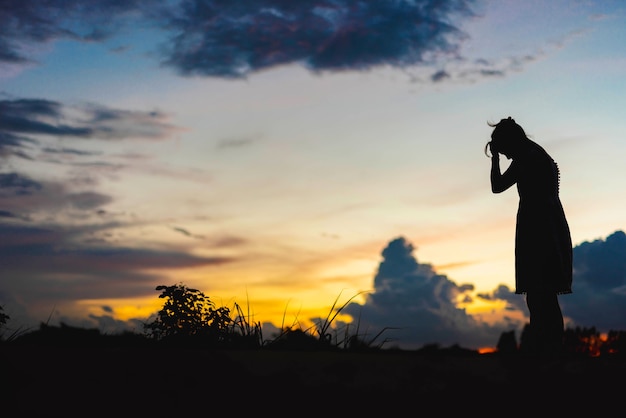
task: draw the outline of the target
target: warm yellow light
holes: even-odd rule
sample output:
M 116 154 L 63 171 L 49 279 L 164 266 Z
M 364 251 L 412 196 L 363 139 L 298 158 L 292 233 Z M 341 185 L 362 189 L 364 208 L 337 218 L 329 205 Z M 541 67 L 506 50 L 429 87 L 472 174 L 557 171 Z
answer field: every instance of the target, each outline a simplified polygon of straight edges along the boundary
M 163 306 L 163 300 L 158 298 L 158 294 L 154 297 L 133 299 L 85 299 L 77 302 L 78 304 L 87 310 L 91 314 L 95 316 L 110 316 L 117 320 L 124 321 L 135 319 L 145 320 L 152 314 L 157 312 Z

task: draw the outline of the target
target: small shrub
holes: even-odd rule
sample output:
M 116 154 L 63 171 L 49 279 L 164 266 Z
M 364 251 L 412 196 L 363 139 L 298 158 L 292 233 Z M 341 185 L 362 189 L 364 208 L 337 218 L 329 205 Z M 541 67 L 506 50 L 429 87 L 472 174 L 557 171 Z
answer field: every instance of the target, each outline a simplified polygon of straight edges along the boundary
M 235 318 L 231 318 L 231 310 L 227 307 L 218 307 L 202 292 L 196 289 L 191 289 L 183 284 L 168 286 L 157 286 L 156 290 L 163 291 L 159 297 L 165 299 L 165 303 L 154 321 L 144 324 L 145 335 L 153 339 L 172 343 L 216 348 L 259 348 L 263 343 L 260 323 L 250 322 L 250 316 L 245 316 L 240 306 L 235 304 Z
M 158 312 L 157 317 L 154 321 L 144 324 L 144 329 L 147 335 L 158 340 L 192 338 L 218 341 L 223 340 L 229 329 L 231 321 L 229 308 L 223 307 L 216 308 L 214 303 L 202 292 L 196 289 L 190 289 L 182 283 L 170 286 L 159 285 L 155 289 L 162 291 L 158 298 L 164 298 L 165 302 L 162 309 Z

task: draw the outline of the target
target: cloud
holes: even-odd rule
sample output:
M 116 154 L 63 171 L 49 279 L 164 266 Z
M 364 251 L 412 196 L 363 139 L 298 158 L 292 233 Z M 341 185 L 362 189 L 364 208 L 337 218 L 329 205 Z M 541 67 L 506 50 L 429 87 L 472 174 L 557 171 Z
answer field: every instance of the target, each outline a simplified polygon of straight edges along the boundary
M 36 226 L 0 224 L 0 231 L 5 239 L 0 245 L 0 258 L 6 261 L 0 267 L 3 277 L 7 277 L 11 274 L 26 271 L 36 271 L 39 277 L 53 277 L 60 274 L 81 275 L 92 277 L 108 277 L 107 281 L 118 283 L 121 279 L 114 277 L 123 272 L 134 272 L 146 269 L 164 269 L 190 267 L 229 262 L 229 258 L 215 257 L 199 257 L 183 253 L 114 246 L 100 246 L 76 245 L 73 238 L 85 231 L 79 227 L 54 227 L 44 228 Z
M 229 138 L 223 139 L 218 141 L 217 145 L 217 149 L 224 150 L 222 149 L 239 148 L 249 146 L 255 142 L 255 139 L 251 138 Z
M 613 330 L 626 330 L 626 324 L 623 320 L 626 316 L 626 235 L 622 230 L 618 230 L 603 239 L 583 242 L 573 248 L 573 293 L 559 296 L 560 305 L 568 327 L 594 327 L 601 332 L 607 332 Z M 490 294 L 478 294 L 477 297 L 486 300 L 502 300 L 507 302 L 506 310 L 523 312 L 527 317 L 527 310 L 524 298 L 516 294 L 505 285 L 501 285 Z
M 82 323 L 78 323 L 74 326 L 91 329 L 94 328 L 98 329 L 103 334 L 109 333 L 114 334 L 118 334 L 122 331 L 127 331 L 135 333 L 142 333 L 145 331 L 144 326 L 146 320 L 136 319 L 130 319 L 125 321 L 116 319 L 113 316 L 114 311 L 105 307 L 101 309 L 107 313 L 103 315 L 98 315 L 90 314 Z M 75 323 L 76 321 L 69 318 L 62 317 L 58 319 L 60 323 Z
M 5 222 L 0 224 L 0 234 L 3 238 L 0 244 L 0 275 L 3 279 L 0 293 L 2 306 L 10 300 L 11 310 L 23 311 L 25 315 L 32 315 L 39 307 L 70 306 L 81 300 L 144 297 L 151 295 L 155 286 L 168 279 L 166 273 L 174 269 L 193 268 L 202 266 L 219 265 L 234 261 L 228 257 L 195 256 L 184 252 L 112 245 L 105 242 L 91 244 L 84 238 L 98 228 L 107 229 L 112 225 L 86 226 L 34 225 Z M 45 318 L 30 318 L 30 323 L 37 323 Z M 68 319 L 67 323 L 75 322 L 78 318 Z
M 524 299 L 517 294 L 506 285 L 499 285 L 493 292 L 489 293 L 478 293 L 476 296 L 477 298 L 488 301 L 494 301 L 498 300 L 505 301 L 506 305 L 504 309 L 510 311 L 514 311 L 518 310 L 527 313 L 526 304 Z
M 573 294 L 563 295 L 560 299 L 564 314 L 571 318 L 574 324 L 583 327 L 594 327 L 604 332 L 611 330 L 625 330 L 626 306 L 626 245 L 626 235 L 622 230 L 618 230 L 603 239 L 599 239 L 584 242 L 574 248 L 573 253 L 574 274 L 573 285 Z
M 0 13 L 0 63 L 17 64 L 30 63 L 33 59 L 27 53 L 32 45 L 43 44 L 64 39 L 87 42 L 102 41 L 111 35 L 125 17 L 129 17 L 141 9 L 143 1 L 129 0 L 102 0 L 86 2 L 79 0 L 67 0 L 60 2 L 44 2 L 36 0 L 5 0 L 2 5 L 4 13 Z
M 168 123 L 168 115 L 159 111 L 135 111 L 110 108 L 99 104 L 91 103 L 75 108 L 78 112 L 82 113 L 82 118 L 76 122 L 94 128 L 91 137 L 99 139 L 126 139 L 131 138 L 154 139 L 162 139 L 166 137 L 171 133 L 181 131 L 182 129 Z
M 184 228 L 180 227 L 173 226 L 171 229 L 184 235 L 185 236 L 192 238 L 203 240 L 205 239 L 205 237 L 201 235 L 192 234 L 191 232 Z
M 461 29 L 474 19 L 483 17 L 482 2 L 474 0 L 429 0 L 417 2 L 410 0 L 376 1 L 340 0 L 302 1 L 260 0 L 253 2 L 225 2 L 206 0 L 176 0 L 159 4 L 145 0 L 93 0 L 87 3 L 77 0 L 58 2 L 42 2 L 35 0 L 12 0 L 4 7 L 12 12 L 0 15 L 0 74 L 10 75 L 16 73 L 15 67 L 39 64 L 34 57 L 50 49 L 47 45 L 62 40 L 81 42 L 109 42 L 108 49 L 112 51 L 139 51 L 124 37 L 122 47 L 110 44 L 114 37 L 136 28 L 149 28 L 152 38 L 141 42 L 152 42 L 151 56 L 156 57 L 164 67 L 172 69 L 180 75 L 243 79 L 254 73 L 284 65 L 299 65 L 315 73 L 337 71 L 361 71 L 381 67 L 392 67 L 410 71 L 412 80 L 431 83 L 472 82 L 487 78 L 500 77 L 523 70 L 527 65 L 561 48 L 584 31 L 576 28 L 547 44 L 534 46 L 532 54 L 520 51 L 518 55 L 492 60 L 466 57 L 464 47 L 471 38 Z
M 29 195 L 33 194 L 36 190 L 41 190 L 42 186 L 41 184 L 37 182 L 13 172 L 11 173 L 0 173 L 0 182 L 1 196 L 6 195 L 12 196 Z
M 469 314 L 459 306 L 461 301 L 469 301 L 474 288 L 472 284 L 459 285 L 445 276 L 436 273 L 430 264 L 419 263 L 413 255 L 414 246 L 402 237 L 391 240 L 382 252 L 383 259 L 374 278 L 374 288 L 363 304 L 352 302 L 342 311 L 353 318 L 353 330 L 357 323 L 361 334 L 366 333 L 365 341 L 384 331 L 378 339 L 379 343 L 386 338 L 401 348 L 418 348 L 428 344 L 439 344 L 445 346 L 456 344 L 466 347 L 475 348 L 495 345 L 503 331 L 516 330 L 518 339 L 525 322 L 505 316 L 501 322 L 490 325 Z M 594 327 L 601 332 L 626 329 L 626 234 L 619 230 L 605 238 L 583 243 L 574 248 L 574 276 L 573 293 L 560 296 L 561 307 L 568 327 Z M 505 311 L 521 313 L 527 322 L 528 313 L 524 297 L 515 293 L 507 285 L 500 285 L 491 292 L 475 294 L 477 298 L 487 301 L 505 301 Z
M 475 2 L 459 0 L 416 2 L 406 1 L 367 2 L 351 0 L 308 1 L 288 2 L 273 0 L 262 0 L 251 3 L 239 2 L 213 2 L 197 0 L 181 1 L 181 9 L 171 12 L 168 28 L 175 32 L 165 50 L 166 58 L 163 63 L 174 68 L 184 75 L 198 75 L 240 79 L 251 73 L 280 65 L 297 64 L 314 71 L 365 70 L 378 66 L 406 67 L 427 62 L 435 55 L 457 53 L 459 43 L 465 36 L 453 22 L 457 19 L 473 16 L 471 5 Z
M 12 212 L 4 210 L 0 210 L 0 217 L 9 218 L 13 218 L 16 216 Z
M 159 50 L 163 64 L 182 74 L 230 78 L 243 78 L 252 73 L 277 66 L 292 64 L 301 65 L 313 71 L 367 70 L 378 66 L 407 67 L 426 63 L 441 55 L 455 55 L 466 36 L 459 28 L 462 20 L 473 16 L 474 0 L 433 0 L 417 3 L 410 0 L 380 1 L 333 0 L 315 1 L 307 0 L 286 2 L 281 0 L 260 0 L 253 2 L 226 2 L 203 0 L 181 0 L 159 4 L 143 0 L 124 1 L 116 0 L 41 2 L 34 0 L 14 0 L 3 6 L 12 12 L 0 15 L 0 65 L 34 65 L 33 50 L 56 41 L 103 42 L 120 33 L 123 28 L 142 26 L 160 30 L 166 40 Z
M 75 127 L 59 124 L 56 120 L 62 116 L 62 105 L 57 102 L 41 99 L 16 99 L 14 100 L 4 100 L 0 101 L 0 121 L 3 131 L 10 133 L 40 134 L 66 136 L 87 136 L 92 133 L 88 128 L 82 127 Z
M 85 140 L 89 139 L 108 140 L 144 139 L 157 140 L 165 138 L 182 129 L 169 123 L 167 115 L 158 111 L 139 111 L 116 109 L 93 103 L 72 106 L 46 99 L 13 98 L 0 100 L 0 158 L 17 157 L 30 160 L 35 159 L 34 150 L 47 140 Z M 46 143 L 39 148 L 43 153 L 87 156 L 92 154 L 73 148 L 55 149 Z
M 48 154 L 60 154 L 67 155 L 84 156 L 88 156 L 101 155 L 101 152 L 87 151 L 77 149 L 67 148 L 59 148 L 45 147 L 41 150 Z
M 68 200 L 72 206 L 83 210 L 94 209 L 107 204 L 111 202 L 112 198 L 109 196 L 94 192 L 83 192 L 79 193 L 71 193 L 67 195 Z
M 58 182 L 34 180 L 23 174 L 15 172 L 8 172 L 0 174 L 0 207 L 11 212 L 14 216 L 24 219 L 31 219 L 35 217 L 52 219 L 57 214 L 74 210 L 81 212 L 90 212 L 114 201 L 111 196 L 93 191 L 70 191 L 67 185 Z
M 353 302 L 346 306 L 344 312 L 351 316 L 361 331 L 367 330 L 367 340 L 386 328 L 390 328 L 382 334 L 382 338 L 389 338 L 398 346 L 404 348 L 418 348 L 428 344 L 439 344 L 443 346 L 457 344 L 467 347 L 476 348 L 495 345 L 502 331 L 510 329 L 512 325 L 504 323 L 492 326 L 475 319 L 458 306 L 460 301 L 465 300 L 474 288 L 472 284 L 458 285 L 447 277 L 436 273 L 430 264 L 420 264 L 413 255 L 414 248 L 404 237 L 393 239 L 382 252 L 383 259 L 374 278 L 374 288 L 363 305 Z

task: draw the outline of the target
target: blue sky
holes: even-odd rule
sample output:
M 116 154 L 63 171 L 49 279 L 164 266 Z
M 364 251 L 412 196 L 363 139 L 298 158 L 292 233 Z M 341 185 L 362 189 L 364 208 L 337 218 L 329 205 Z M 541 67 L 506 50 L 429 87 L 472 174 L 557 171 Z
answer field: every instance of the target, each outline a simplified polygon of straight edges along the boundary
M 182 282 L 201 290 L 219 305 L 249 305 L 257 322 L 306 324 L 326 316 L 337 297 L 341 303 L 358 294 L 340 321 L 358 320 L 370 332 L 390 326 L 389 343 L 411 348 L 432 342 L 473 347 L 494 346 L 503 330 L 520 329 L 528 319 L 523 296 L 513 294 L 513 241 L 517 196 L 514 190 L 495 196 L 489 190 L 489 160 L 482 152 L 492 130 L 487 124 L 510 115 L 555 158 L 561 168 L 561 197 L 571 227 L 575 258 L 574 293 L 560 298 L 568 326 L 594 326 L 603 331 L 626 328 L 626 241 L 624 231 L 626 122 L 621 114 L 626 105 L 625 10 L 621 2 L 551 1 L 257 1 L 169 1 L 155 9 L 152 1 L 55 2 L 18 1 L 5 3 L 0 24 L 0 249 L 0 302 L 14 327 L 34 327 L 46 320 L 113 331 L 136 329 L 161 306 L 155 286 Z

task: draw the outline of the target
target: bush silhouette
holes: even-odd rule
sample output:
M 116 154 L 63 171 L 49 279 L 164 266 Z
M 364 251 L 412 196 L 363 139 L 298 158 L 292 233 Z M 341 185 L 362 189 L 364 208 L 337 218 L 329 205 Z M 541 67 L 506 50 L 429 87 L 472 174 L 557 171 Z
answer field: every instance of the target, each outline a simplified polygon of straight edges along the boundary
M 178 284 L 170 286 L 160 285 L 155 289 L 163 292 L 158 296 L 165 299 L 165 303 L 154 321 L 144 324 L 144 330 L 147 336 L 159 340 L 187 340 L 192 339 L 206 342 L 219 343 L 229 339 L 229 326 L 233 321 L 230 317 L 230 310 L 226 307 L 216 308 L 214 303 L 202 292 L 196 289 L 192 289 L 183 284 Z

